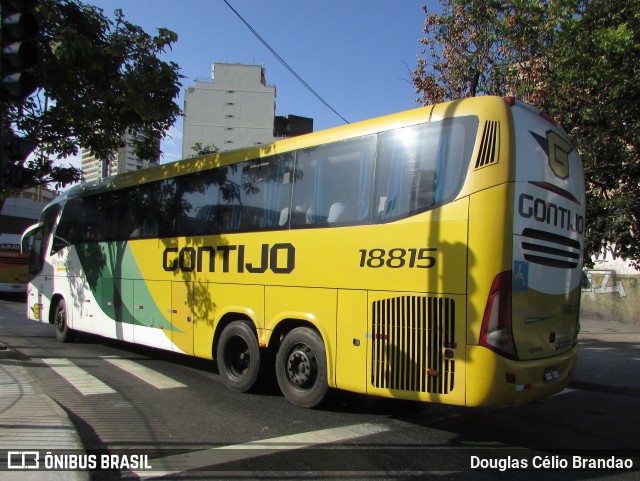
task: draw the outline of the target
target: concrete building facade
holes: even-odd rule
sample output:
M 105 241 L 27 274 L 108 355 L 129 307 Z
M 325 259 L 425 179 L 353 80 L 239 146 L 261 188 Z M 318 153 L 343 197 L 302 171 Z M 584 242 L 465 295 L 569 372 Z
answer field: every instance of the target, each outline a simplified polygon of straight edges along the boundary
M 216 63 L 212 67 L 212 81 L 196 81 L 194 86 L 188 88 L 185 95 L 184 112 L 182 157 L 186 158 L 194 155 L 193 147 L 198 143 L 203 146 L 214 145 L 223 151 L 271 143 L 274 138 L 274 123 L 276 88 L 266 84 L 264 66 Z

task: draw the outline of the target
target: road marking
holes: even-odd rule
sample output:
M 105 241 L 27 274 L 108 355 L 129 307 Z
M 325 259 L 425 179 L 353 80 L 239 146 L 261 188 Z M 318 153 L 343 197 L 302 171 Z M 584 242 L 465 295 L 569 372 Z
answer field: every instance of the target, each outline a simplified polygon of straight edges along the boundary
M 571 388 L 565 388 L 565 389 L 551 396 L 552 397 L 554 397 L 562 395 L 571 393 L 576 391 L 575 389 Z
M 142 479 L 164 476 L 236 461 L 243 460 L 290 450 L 306 448 L 318 445 L 349 440 L 382 432 L 388 431 L 392 428 L 383 425 L 366 423 L 296 434 L 232 445 L 225 446 L 149 460 L 153 470 L 132 471 Z
M 74 364 L 69 359 L 63 358 L 46 358 L 41 360 L 48 365 L 57 373 L 61 376 L 83 395 L 109 394 L 117 392 L 112 388 Z
M 109 356 L 101 356 L 102 359 L 121 369 L 158 389 L 182 388 L 187 386 L 179 382 L 154 370 L 144 366 L 132 360 Z

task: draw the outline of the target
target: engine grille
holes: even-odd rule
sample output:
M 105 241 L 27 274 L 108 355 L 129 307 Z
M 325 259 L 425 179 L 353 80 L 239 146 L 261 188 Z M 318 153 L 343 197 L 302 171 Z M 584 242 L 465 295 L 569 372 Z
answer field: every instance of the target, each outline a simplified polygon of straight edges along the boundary
M 455 364 L 453 349 L 457 347 L 455 337 L 455 303 L 453 299 L 447 298 L 420 296 L 402 296 L 372 302 L 372 385 L 379 388 L 445 394 L 454 390 Z

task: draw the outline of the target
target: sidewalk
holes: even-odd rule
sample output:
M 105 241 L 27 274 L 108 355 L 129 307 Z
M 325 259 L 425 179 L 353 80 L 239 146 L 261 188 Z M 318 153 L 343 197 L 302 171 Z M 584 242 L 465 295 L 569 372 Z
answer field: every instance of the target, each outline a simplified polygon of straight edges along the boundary
M 0 341 L 0 451 L 3 455 L 0 460 L 3 464 L 8 461 L 4 456 L 7 451 L 28 451 L 39 450 L 43 453 L 54 450 L 84 450 L 81 441 L 74 426 L 64 410 L 49 397 L 44 392 L 18 360 L 14 359 L 15 353 Z M 89 473 L 77 471 L 40 471 L 17 470 L 0 472 L 2 480 L 18 480 L 22 481 L 41 480 L 89 480 Z M 11 462 L 19 462 L 20 456 L 14 455 Z M 44 466 L 44 458 L 38 461 Z
M 640 323 L 631 324 L 614 321 L 602 320 L 593 318 L 583 317 L 580 320 L 581 328 L 580 337 L 602 337 L 599 335 L 614 334 L 619 334 L 628 335 L 627 340 L 631 342 L 633 340 L 638 341 L 640 337 Z

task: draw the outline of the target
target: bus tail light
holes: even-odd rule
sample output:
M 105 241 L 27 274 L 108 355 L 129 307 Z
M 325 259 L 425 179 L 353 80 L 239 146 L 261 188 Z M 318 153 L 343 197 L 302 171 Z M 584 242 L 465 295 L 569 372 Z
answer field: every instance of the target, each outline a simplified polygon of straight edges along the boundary
M 505 357 L 512 359 L 517 359 L 517 354 L 513 337 L 512 326 L 511 298 L 512 286 L 511 281 L 512 275 L 512 271 L 506 271 L 497 275 L 494 279 L 487 302 L 483 319 L 480 337 L 480 345 L 484 346 Z

